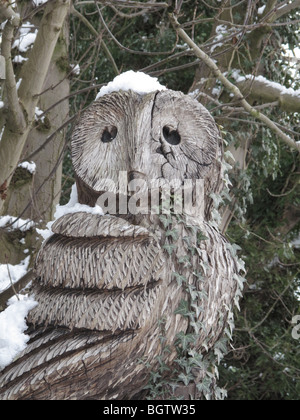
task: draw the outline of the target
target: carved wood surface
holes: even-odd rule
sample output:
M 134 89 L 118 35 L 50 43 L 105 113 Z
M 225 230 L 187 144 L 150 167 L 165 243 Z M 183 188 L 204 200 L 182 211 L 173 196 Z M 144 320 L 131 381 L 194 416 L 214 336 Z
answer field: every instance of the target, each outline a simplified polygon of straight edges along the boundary
M 174 309 L 185 296 L 183 290 L 177 283 L 172 274 L 176 268 L 174 258 L 168 257 L 166 252 L 161 252 L 155 282 L 151 279 L 146 287 L 142 268 L 134 278 L 134 284 L 140 281 L 140 285 L 125 287 L 117 281 L 113 289 L 105 288 L 105 280 L 102 289 L 95 286 L 93 278 L 89 290 L 87 279 L 78 286 L 74 280 L 73 287 L 62 287 L 59 279 L 55 280 L 55 275 L 43 275 L 51 284 L 45 285 L 45 281 L 41 275 L 47 269 L 51 272 L 52 268 L 46 266 L 52 259 L 51 255 L 43 262 L 43 256 L 47 255 L 53 242 L 75 241 L 74 239 L 59 237 L 55 234 L 44 246 L 37 261 L 37 266 L 40 271 L 35 291 L 39 306 L 30 313 L 28 321 L 32 324 L 31 340 L 27 348 L 17 361 L 6 369 L 0 378 L 0 398 L 11 399 L 131 399 L 147 382 L 147 368 L 139 360 L 143 358 L 155 367 L 155 356 L 161 351 L 159 337 L 161 333 L 157 323 L 162 317 L 166 318 L 166 342 L 172 346 L 177 333 L 186 330 L 187 322 L 183 317 L 174 315 Z M 204 327 L 199 336 L 195 347 L 199 347 L 205 342 L 209 349 L 220 338 L 225 325 L 219 322 L 220 315 L 227 316 L 226 307 L 231 305 L 236 288 L 236 283 L 232 276 L 236 271 L 235 264 L 226 245 L 227 241 L 214 229 L 207 225 L 202 227 L 204 233 L 209 239 L 200 245 L 201 252 L 193 257 L 194 267 L 205 264 L 207 272 L 204 284 L 195 283 L 194 277 L 190 271 L 183 272 L 198 289 L 206 292 L 207 299 L 199 318 Z M 109 238 L 114 253 L 120 252 L 120 261 L 133 257 L 132 249 L 135 245 L 125 248 L 123 242 L 116 244 L 116 238 Z M 83 258 L 78 254 L 69 263 L 74 269 L 69 270 L 71 279 L 81 263 L 85 268 L 89 263 L 89 257 Z M 188 246 L 181 240 L 175 253 L 179 256 L 188 252 Z M 103 273 L 107 272 L 106 262 L 117 266 L 115 259 L 102 258 Z M 182 237 L 188 236 L 193 239 L 192 232 L 181 225 Z M 177 354 L 174 350 L 167 359 L 170 364 Z M 147 256 L 147 246 L 139 255 Z M 99 242 L 107 243 L 107 238 L 98 238 Z M 62 252 L 56 250 L 57 257 Z M 121 268 L 118 274 L 123 275 Z M 152 251 L 153 244 L 149 243 Z M 148 267 L 146 260 L 143 264 Z
M 149 236 L 148 230 L 140 226 L 136 226 L 126 222 L 122 219 L 109 215 L 98 217 L 96 215 L 84 213 L 78 213 L 74 214 L 68 214 L 56 221 L 51 228 L 54 233 L 73 238 L 109 237 L 126 237 Z
M 220 160 L 222 156 L 222 142 L 219 131 L 209 112 L 199 103 L 181 92 L 168 91 L 156 92 L 143 96 L 133 92 L 117 92 L 103 97 L 101 101 L 96 101 L 82 116 L 74 131 L 72 139 L 72 159 L 77 178 L 80 202 L 86 203 L 91 193 L 96 194 L 107 190 L 107 179 L 113 181 L 109 185 L 111 191 L 127 195 L 127 191 L 118 185 L 120 171 L 134 172 L 150 184 L 156 180 L 172 182 L 176 179 L 182 182 L 186 179 L 204 179 L 206 186 L 206 208 L 208 213 L 211 206 L 210 193 L 219 191 L 221 186 L 221 169 Z M 173 145 L 168 142 L 172 133 L 179 136 L 180 143 Z M 115 137 L 109 142 L 101 142 L 102 136 L 111 132 Z
M 0 399 L 133 399 L 141 393 L 148 381 L 150 369 L 155 370 L 157 359 L 165 346 L 171 347 L 165 361 L 170 367 L 177 355 L 174 345 L 177 333 L 188 331 L 188 319 L 174 313 L 182 299 L 187 299 L 185 289 L 177 282 L 174 271 L 187 278 L 187 283 L 205 296 L 199 303 L 202 307 L 197 320 L 203 325 L 194 344 L 196 350 L 210 350 L 222 335 L 235 294 L 237 266 L 228 248 L 226 239 L 208 223 L 209 217 L 203 222 L 182 215 L 181 220 L 171 215 L 170 222 L 178 237 L 170 236 L 157 216 L 129 214 L 123 217 L 81 213 L 62 216 L 53 226 L 54 235 L 45 242 L 36 259 L 34 293 L 39 305 L 31 311 L 28 317 L 30 340 L 27 347 L 20 357 L 0 374 Z M 180 93 L 167 91 L 143 96 L 130 92 L 108 95 L 98 101 L 83 115 L 75 129 L 73 139 L 73 161 L 78 180 L 79 200 L 82 204 L 88 204 L 89 190 L 96 196 L 101 195 L 102 181 L 107 175 L 117 184 L 119 170 L 138 173 L 146 179 L 168 179 L 175 175 L 182 181 L 188 176 L 195 180 L 204 176 L 207 196 L 221 187 L 219 133 L 208 111 Z M 179 264 L 181 257 L 188 257 L 192 266 Z M 165 338 L 161 340 L 160 320 L 164 320 Z M 200 230 L 207 240 L 198 241 L 198 234 Z M 202 281 L 194 275 L 203 272 Z M 173 253 L 167 252 L 172 245 Z

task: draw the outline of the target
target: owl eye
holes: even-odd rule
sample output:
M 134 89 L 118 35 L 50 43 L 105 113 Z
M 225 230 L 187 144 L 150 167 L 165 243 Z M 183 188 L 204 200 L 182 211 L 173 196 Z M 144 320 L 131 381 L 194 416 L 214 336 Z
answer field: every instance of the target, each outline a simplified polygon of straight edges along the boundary
M 172 130 L 167 126 L 166 125 L 163 129 L 163 135 L 166 141 L 171 145 L 179 145 L 181 141 L 181 137 L 178 131 L 176 130 Z
M 118 131 L 116 127 L 112 127 L 110 128 L 106 127 L 103 132 L 101 140 L 103 143 L 107 143 L 111 142 L 116 138 Z

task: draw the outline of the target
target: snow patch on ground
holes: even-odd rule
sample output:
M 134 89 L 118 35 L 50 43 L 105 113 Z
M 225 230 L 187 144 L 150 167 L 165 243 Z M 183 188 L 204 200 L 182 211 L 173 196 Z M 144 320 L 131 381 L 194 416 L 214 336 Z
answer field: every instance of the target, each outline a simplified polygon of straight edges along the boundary
M 122 74 L 118 76 L 111 82 L 106 86 L 102 87 L 96 98 L 96 100 L 107 94 L 114 92 L 123 91 L 127 91 L 131 90 L 137 93 L 141 94 L 145 94 L 157 91 L 162 91 L 167 89 L 166 87 L 160 84 L 157 78 L 154 78 L 141 72 L 135 72 L 131 70 Z
M 8 302 L 8 307 L 5 311 L 0 313 L 0 371 L 10 364 L 19 353 L 24 350 L 29 339 L 29 337 L 23 333 L 27 330 L 27 327 L 25 319 L 29 311 L 34 308 L 37 304 L 32 297 L 22 295 L 18 295 L 11 298 Z
M 297 249 L 300 249 L 300 235 L 298 238 L 294 239 L 291 243 L 292 246 Z

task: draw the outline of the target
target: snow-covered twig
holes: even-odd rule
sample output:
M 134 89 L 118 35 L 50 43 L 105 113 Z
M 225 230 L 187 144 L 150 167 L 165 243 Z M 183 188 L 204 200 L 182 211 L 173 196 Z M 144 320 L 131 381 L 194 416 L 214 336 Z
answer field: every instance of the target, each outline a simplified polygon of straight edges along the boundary
M 24 275 L 15 282 L 14 281 L 13 287 L 11 286 L 2 291 L 0 291 L 0 308 L 4 308 L 5 307 L 8 300 L 16 294 L 14 293 L 18 293 L 30 283 L 34 278 L 33 270 L 30 270 Z

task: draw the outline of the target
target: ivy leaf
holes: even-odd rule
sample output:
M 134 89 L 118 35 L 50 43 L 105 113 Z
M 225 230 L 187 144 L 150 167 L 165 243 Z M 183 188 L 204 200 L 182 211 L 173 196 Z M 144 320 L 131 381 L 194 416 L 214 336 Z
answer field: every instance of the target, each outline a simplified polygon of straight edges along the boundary
M 186 243 L 188 246 L 189 248 L 191 245 L 191 240 L 189 236 L 186 236 L 182 238 L 185 243 L 186 241 Z
M 232 256 L 235 257 L 237 256 L 237 252 L 242 250 L 240 246 L 236 244 L 227 243 L 226 246 L 226 248 L 230 251 Z
M 189 384 L 194 378 L 192 374 L 187 374 L 181 373 L 178 377 L 178 379 L 182 381 L 186 387 L 187 386 L 189 385 Z
M 200 334 L 199 333 L 201 329 L 206 333 L 207 331 L 203 323 L 199 322 L 200 321 L 194 322 L 196 321 L 191 321 L 190 324 L 191 327 L 193 327 L 196 334 Z
M 236 280 L 241 291 L 243 291 L 244 287 L 244 284 L 247 280 L 243 277 L 237 274 L 234 274 L 234 279 Z
M 215 344 L 214 348 L 217 348 L 221 350 L 222 352 L 227 353 L 228 347 L 227 349 L 228 341 L 226 338 L 222 338 Z
M 222 388 L 217 387 L 215 391 L 216 396 L 216 400 L 225 400 L 223 399 L 227 398 L 228 394 L 227 395 L 227 390 L 226 390 Z
M 159 371 L 162 375 L 165 372 L 170 371 L 170 368 L 167 366 L 162 358 L 162 356 L 157 356 L 156 359 L 159 363 Z
M 210 239 L 204 235 L 200 230 L 197 235 L 197 241 L 199 242 L 204 241 Z
M 193 343 L 195 340 L 195 335 L 193 334 L 186 334 L 183 332 L 181 332 L 176 335 L 177 341 L 174 343 L 177 345 L 181 345 L 183 351 L 186 351 L 188 348 L 190 343 Z
M 166 236 L 168 237 L 170 236 L 174 239 L 172 240 L 177 240 L 178 238 L 178 230 L 176 229 L 172 229 L 174 230 L 169 230 L 166 232 Z
M 174 313 L 175 315 L 179 314 L 186 318 L 193 315 L 193 314 L 190 310 L 189 306 L 189 302 L 182 299 L 178 307 L 175 311 Z
M 172 220 L 164 215 L 163 215 L 159 216 L 159 218 L 160 220 L 164 226 L 165 230 L 172 222 Z
M 203 355 L 202 355 L 198 353 L 193 355 L 191 360 L 192 360 L 193 365 L 198 367 L 202 370 L 206 372 L 209 367 L 209 362 L 207 360 L 203 360 Z
M 209 378 L 204 378 L 202 382 L 201 382 L 196 385 L 198 390 L 199 391 L 203 393 L 205 395 L 210 394 L 211 391 L 210 388 L 212 384 L 212 380 Z
M 214 349 L 214 353 L 217 357 L 218 364 L 220 364 L 221 361 L 224 357 L 224 353 L 218 349 Z
M 173 274 L 176 279 L 179 286 L 182 286 L 182 284 L 187 282 L 187 281 L 186 277 L 176 272 L 173 272 Z
M 203 282 L 205 278 L 204 277 L 202 272 L 193 272 L 193 274 L 196 278 L 197 277 L 198 280 Z
M 224 357 L 227 353 L 228 351 L 227 347 L 227 343 L 228 343 L 226 338 L 223 338 L 217 342 L 214 347 L 214 354 L 217 356 L 218 364 L 220 364 L 220 362 Z
M 151 377 L 151 380 L 154 382 L 152 383 L 156 383 L 161 377 L 160 373 L 151 371 L 150 373 Z
M 190 257 L 187 255 L 183 256 L 178 259 L 178 261 L 180 264 L 184 264 L 184 267 L 192 266 L 192 264 L 190 260 Z
M 204 312 L 204 311 L 203 307 L 199 306 L 198 305 L 193 303 L 192 305 L 191 303 L 192 308 L 195 310 L 196 318 L 199 318 L 200 314 Z
M 174 244 L 166 244 L 163 246 L 163 250 L 164 249 L 168 252 L 169 256 L 171 256 L 173 252 L 176 248 L 176 245 Z
M 197 292 L 199 300 L 203 300 L 208 301 L 208 295 L 206 291 L 204 290 L 199 291 Z

